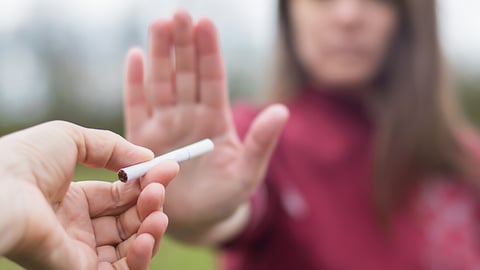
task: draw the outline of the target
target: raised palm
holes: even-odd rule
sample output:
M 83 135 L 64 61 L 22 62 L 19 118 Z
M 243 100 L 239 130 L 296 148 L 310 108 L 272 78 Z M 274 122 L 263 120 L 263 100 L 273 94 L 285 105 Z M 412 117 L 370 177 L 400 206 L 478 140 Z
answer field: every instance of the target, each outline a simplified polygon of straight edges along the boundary
M 207 228 L 227 218 L 249 197 L 252 191 L 262 178 L 270 155 L 288 114 L 284 107 L 277 105 L 266 109 L 254 122 L 243 144 L 239 139 L 236 133 L 228 100 L 226 75 L 214 25 L 207 19 L 202 19 L 194 25 L 190 16 L 185 12 L 177 12 L 172 20 L 157 20 L 150 26 L 148 79 L 144 80 L 144 62 L 141 50 L 136 49 L 130 50 L 127 61 L 126 100 L 126 137 L 134 143 L 150 148 L 157 154 L 205 138 L 211 138 L 215 144 L 214 152 L 204 157 L 189 161 L 182 165 L 181 172 L 169 187 L 165 209 L 170 218 L 170 231 L 184 233 L 190 228 Z

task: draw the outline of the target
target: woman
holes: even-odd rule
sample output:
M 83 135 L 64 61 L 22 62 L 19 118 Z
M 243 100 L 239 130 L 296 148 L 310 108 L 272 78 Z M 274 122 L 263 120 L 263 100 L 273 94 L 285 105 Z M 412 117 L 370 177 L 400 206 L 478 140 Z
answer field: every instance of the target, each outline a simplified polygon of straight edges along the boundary
M 475 158 L 475 136 L 459 120 L 459 115 L 447 91 L 436 30 L 435 5 L 434 0 L 332 0 L 324 1 L 302 0 L 279 0 L 280 42 L 274 93 L 285 105 L 272 105 L 259 113 L 254 106 L 238 106 L 231 112 L 227 99 L 225 73 L 214 27 L 208 19 L 202 19 L 195 24 L 186 12 L 177 12 L 172 20 L 155 20 L 150 29 L 148 80 L 144 81 L 142 51 L 135 49 L 130 51 L 127 60 L 126 103 L 126 135 L 132 142 L 151 148 L 158 154 L 205 137 L 212 137 L 217 145 L 214 153 L 183 165 L 178 177 L 168 188 L 165 209 L 170 219 L 169 234 L 182 241 L 219 246 L 225 250 L 226 269 L 472 269 L 479 266 L 477 251 L 477 185 L 472 164 Z

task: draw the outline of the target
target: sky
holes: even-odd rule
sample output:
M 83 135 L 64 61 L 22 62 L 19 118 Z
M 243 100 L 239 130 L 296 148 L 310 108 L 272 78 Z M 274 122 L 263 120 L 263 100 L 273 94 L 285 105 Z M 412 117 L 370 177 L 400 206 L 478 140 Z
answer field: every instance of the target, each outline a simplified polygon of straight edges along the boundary
M 136 18 L 135 25 L 143 36 L 143 46 L 146 40 L 146 30 L 151 21 L 159 17 L 170 17 L 177 8 L 184 8 L 191 12 L 195 18 L 210 17 L 217 25 L 228 69 L 234 68 L 242 83 L 249 82 L 254 85 L 266 74 L 262 71 L 268 68 L 268 61 L 275 35 L 276 17 L 276 0 L 82 0 L 1 0 L 0 5 L 0 100 L 4 103 L 0 107 L 0 115 L 11 113 L 19 118 L 34 116 L 41 117 L 48 112 L 49 98 L 49 87 L 42 82 L 45 71 L 42 65 L 27 46 L 34 46 L 25 40 L 19 47 L 17 43 L 8 44 L 8 39 L 28 29 L 35 29 L 36 25 L 28 25 L 31 18 L 41 16 L 50 21 L 49 33 L 36 33 L 54 35 L 58 28 L 61 42 L 78 50 L 87 50 L 86 59 L 72 65 L 82 65 L 87 72 L 82 79 L 83 88 L 91 91 L 71 91 L 72 98 L 82 100 L 97 110 L 104 109 L 95 113 L 102 114 L 121 106 L 121 98 L 118 94 L 121 82 L 123 54 L 126 49 L 118 44 L 118 36 L 126 32 L 125 25 L 132 25 L 125 18 Z M 442 46 L 453 69 L 459 73 L 478 77 L 480 73 L 480 15 L 480 0 L 438 0 L 438 13 Z M 83 45 L 73 44 L 68 35 L 71 31 Z M 109 100 L 109 106 L 104 106 L 105 100 Z M 248 57 L 254 53 L 255 57 Z
M 480 69 L 480 18 L 479 14 L 480 10 L 480 0 L 439 0 L 438 14 L 439 18 L 441 39 L 445 50 L 451 62 L 455 64 L 458 69 L 465 69 L 466 72 L 475 72 L 478 76 Z
M 73 0 L 69 1 L 55 0 L 17 0 L 13 1 L 1 1 L 0 6 L 0 34 L 13 31 L 19 27 L 36 11 L 35 7 L 41 5 L 50 11 L 48 15 L 54 17 L 57 21 L 69 24 L 73 27 L 100 27 L 104 28 L 115 27 L 115 23 L 122 19 L 124 15 L 132 11 L 141 13 L 145 24 L 157 17 L 171 15 L 174 10 L 180 7 L 188 8 L 195 16 L 208 16 L 216 21 L 220 21 L 220 33 L 228 38 L 232 29 L 239 31 L 240 35 L 246 35 L 247 42 L 246 46 L 266 46 L 271 41 L 274 23 L 275 0 L 238 0 L 234 1 L 214 0 L 195 1 L 189 0 L 155 0 Z M 456 64 L 466 65 L 468 70 L 471 66 L 480 65 L 480 35 L 476 30 L 480 29 L 480 18 L 478 14 L 480 10 L 480 0 L 438 0 L 439 6 L 438 10 L 442 43 L 449 58 Z

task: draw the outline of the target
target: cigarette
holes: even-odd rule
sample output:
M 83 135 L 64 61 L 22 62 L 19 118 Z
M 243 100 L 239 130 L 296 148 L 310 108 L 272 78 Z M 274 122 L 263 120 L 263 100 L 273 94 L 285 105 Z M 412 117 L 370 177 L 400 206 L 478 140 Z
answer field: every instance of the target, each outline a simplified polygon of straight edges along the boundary
M 150 169 L 164 161 L 169 160 L 180 162 L 188 160 L 207 153 L 213 150 L 214 146 L 213 142 L 209 139 L 205 139 L 192 144 L 191 144 L 167 153 L 157 157 L 149 161 L 141 163 L 131 166 L 123 168 L 118 171 L 118 177 L 120 181 L 125 182 L 134 180 L 146 174 Z

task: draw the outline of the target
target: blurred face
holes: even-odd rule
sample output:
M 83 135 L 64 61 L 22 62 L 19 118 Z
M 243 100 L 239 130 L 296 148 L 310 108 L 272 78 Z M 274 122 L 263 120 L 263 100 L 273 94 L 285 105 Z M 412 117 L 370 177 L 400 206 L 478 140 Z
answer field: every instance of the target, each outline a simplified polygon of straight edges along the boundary
M 301 63 L 315 83 L 325 86 L 341 88 L 359 88 L 367 86 L 377 73 L 383 62 L 397 24 L 397 14 L 393 2 L 386 0 L 290 0 L 290 14 L 295 48 Z

